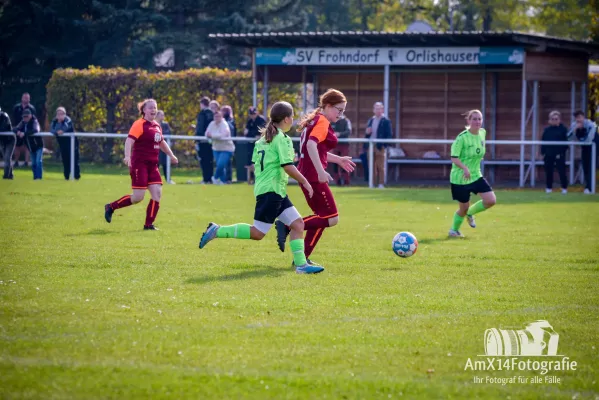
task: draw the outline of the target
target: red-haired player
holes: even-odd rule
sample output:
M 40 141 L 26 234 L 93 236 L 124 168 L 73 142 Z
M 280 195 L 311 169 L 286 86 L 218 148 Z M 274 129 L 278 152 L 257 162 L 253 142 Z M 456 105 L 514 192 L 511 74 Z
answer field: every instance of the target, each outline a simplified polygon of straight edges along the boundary
M 150 192 L 151 198 L 147 208 L 144 230 L 158 230 L 153 224 L 159 209 L 162 190 L 162 181 L 159 169 L 159 154 L 161 150 L 169 156 L 174 164 L 178 164 L 178 159 L 174 155 L 163 137 L 160 125 L 155 119 L 158 111 L 156 100 L 147 99 L 137 105 L 142 117 L 133 123 L 125 143 L 125 153 L 124 162 L 129 167 L 131 176 L 133 193 L 125 196 L 111 203 L 105 205 L 105 218 L 107 222 L 111 222 L 114 211 L 140 202 L 144 199 L 146 189 Z
M 349 156 L 341 157 L 329 152 L 336 147 L 338 140 L 330 124 L 337 122 L 346 109 L 347 101 L 343 93 L 334 89 L 328 89 L 320 98 L 319 105 L 315 110 L 304 117 L 299 125 L 302 130 L 300 145 L 300 160 L 298 168 L 313 188 L 314 192 L 312 197 L 302 188 L 307 202 L 314 214 L 303 218 L 304 228 L 307 232 L 304 241 L 305 254 L 307 258 L 311 255 L 325 229 L 336 225 L 339 219 L 336 204 L 328 183 L 332 178 L 326 169 L 329 162 L 337 164 L 346 171 L 350 172 L 354 170 L 355 165 Z M 280 221 L 276 221 L 277 239 L 280 250 L 284 251 L 286 239 L 290 229 Z M 308 264 L 315 265 L 308 259 Z

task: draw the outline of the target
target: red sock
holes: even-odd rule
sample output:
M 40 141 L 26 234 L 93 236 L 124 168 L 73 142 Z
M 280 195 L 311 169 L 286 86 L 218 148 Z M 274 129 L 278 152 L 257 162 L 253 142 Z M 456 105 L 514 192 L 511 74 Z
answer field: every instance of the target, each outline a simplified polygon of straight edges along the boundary
M 121 208 L 127 207 L 131 205 L 132 205 L 131 199 L 131 195 L 128 195 L 124 196 L 118 200 L 110 204 L 111 208 L 114 210 Z
M 322 218 L 316 215 L 311 215 L 303 218 L 304 226 L 304 230 L 306 231 L 320 229 L 329 227 L 329 225 L 328 218 Z
M 156 218 L 159 209 L 159 205 L 160 203 L 151 199 L 147 207 L 146 213 L 146 217 L 145 226 L 149 226 L 152 225 Z
M 308 257 L 310 256 L 316 246 L 324 231 L 324 228 L 319 228 L 315 230 L 308 230 L 304 240 L 305 256 Z

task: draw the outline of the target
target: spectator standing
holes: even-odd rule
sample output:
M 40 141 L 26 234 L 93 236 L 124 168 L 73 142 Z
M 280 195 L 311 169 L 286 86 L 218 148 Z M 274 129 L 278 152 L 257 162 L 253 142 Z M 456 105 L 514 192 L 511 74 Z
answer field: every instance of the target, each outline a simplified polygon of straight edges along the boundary
M 230 140 L 231 135 L 229 127 L 227 123 L 223 118 L 221 113 L 217 111 L 214 115 L 214 120 L 209 125 L 206 131 L 206 136 L 212 139 L 213 145 L 214 158 L 216 162 L 216 171 L 213 183 L 223 185 L 226 181 L 226 171 L 229 165 L 230 158 L 231 158 L 235 149 L 235 146 L 232 140 Z
M 232 106 L 226 105 L 221 108 L 221 109 L 224 120 L 228 123 L 231 134 L 231 137 L 236 137 L 236 126 L 233 114 Z M 232 183 L 232 172 L 233 168 L 232 157 L 229 162 L 229 165 L 227 169 L 227 183 Z
M 21 102 L 16 104 L 13 108 L 12 123 L 14 124 L 18 124 L 22 121 L 23 111 L 26 109 L 30 110 L 32 115 L 35 116 L 36 114 L 36 110 L 34 106 L 30 103 L 30 93 L 23 93 L 22 95 Z M 18 162 L 22 152 L 26 153 L 25 154 L 25 167 L 30 161 L 30 154 L 24 138 L 17 137 L 16 144 L 14 152 L 15 160 L 15 166 L 18 166 Z
M 575 120 L 572 124 L 569 132 L 568 133 L 568 139 L 571 140 L 584 143 L 592 143 L 595 138 L 597 127 L 593 122 L 585 118 L 585 114 L 581 111 L 576 111 L 574 114 Z M 592 146 L 580 146 L 582 147 L 581 151 L 582 163 L 585 181 L 585 187 L 584 194 L 591 194 L 592 185 L 591 182 L 592 175 L 591 171 L 592 161 Z
M 165 120 L 165 115 L 163 110 L 158 110 L 156 116 L 156 120 L 160 125 L 163 136 L 169 145 L 170 148 L 172 145 L 167 137 L 171 135 L 171 129 L 169 125 Z M 161 150 L 159 154 L 159 162 L 163 169 L 164 176 L 168 184 L 176 184 L 172 180 L 170 174 L 167 174 L 167 155 Z
M 258 114 L 256 107 L 249 107 L 248 112 L 249 116 L 244 133 L 246 137 L 255 139 L 260 137 L 259 130 L 266 126 L 266 121 L 264 117 Z M 248 144 L 248 163 L 246 167 L 248 170 L 248 183 L 251 184 L 253 183 L 253 166 L 251 162 L 255 145 L 255 141 L 249 141 Z
M 366 138 L 371 139 L 389 139 L 392 137 L 391 122 L 388 118 L 384 116 L 384 105 L 380 102 L 375 103 L 373 108 L 374 116 L 370 118 L 367 124 L 366 134 Z M 374 183 L 377 184 L 379 189 L 384 189 L 386 157 L 386 150 L 389 144 L 387 143 L 377 143 L 374 152 Z
M 12 158 L 15 147 L 16 140 L 14 135 L 9 136 L 0 136 L 0 147 L 3 155 L 4 169 L 3 179 L 13 179 Z M 0 109 L 0 132 L 12 132 L 12 126 L 10 118 L 8 114 Z
M 207 184 L 212 183 L 213 171 L 213 156 L 212 145 L 208 142 L 203 142 L 197 141 L 196 146 L 198 157 L 200 161 L 203 177 L 202 183 Z M 208 97 L 203 97 L 200 101 L 200 105 L 201 111 L 198 113 L 196 125 L 196 136 L 206 136 L 206 130 L 208 126 L 213 120 L 213 112 L 209 107 L 211 102 Z
M 63 165 L 63 173 L 66 180 L 69 180 L 70 176 L 71 156 L 71 138 L 63 136 L 66 133 L 74 132 L 72 120 L 67 116 L 65 107 L 58 107 L 56 111 L 56 117 L 52 120 L 51 125 L 50 132 L 56 136 L 61 154 L 61 157 Z M 80 178 L 79 155 L 79 142 L 77 137 L 75 137 L 74 160 L 74 176 L 78 181 Z
M 541 145 L 541 153 L 544 157 L 544 166 L 546 178 L 546 192 L 551 194 L 553 182 L 554 166 L 559 174 L 562 190 L 562 194 L 567 194 L 568 182 L 565 169 L 565 165 L 567 146 Z M 552 111 L 549 115 L 549 126 L 544 129 L 542 137 L 542 141 L 562 141 L 567 142 L 568 129 L 561 123 L 561 114 L 557 111 Z
M 350 137 L 352 129 L 351 121 L 344 115 L 341 115 L 339 121 L 330 124 L 338 139 L 345 139 Z M 343 184 L 348 185 L 350 184 L 350 173 L 335 164 L 334 167 L 336 183 L 340 186 Z M 350 155 L 350 143 L 344 142 L 338 142 L 336 149 L 333 152 L 341 157 L 345 157 Z M 342 178 L 344 174 L 346 178 Z
M 42 172 L 43 140 L 40 136 L 33 136 L 40 131 L 38 120 L 29 109 L 23 109 L 22 120 L 14 130 L 17 136 L 23 139 L 31 155 L 31 161 L 34 180 L 42 179 Z

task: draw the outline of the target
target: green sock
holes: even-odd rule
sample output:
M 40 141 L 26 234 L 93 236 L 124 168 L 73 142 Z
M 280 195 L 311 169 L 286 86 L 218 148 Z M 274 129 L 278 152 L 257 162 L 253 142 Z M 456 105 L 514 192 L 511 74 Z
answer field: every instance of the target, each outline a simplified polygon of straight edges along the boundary
M 453 222 L 451 229 L 458 232 L 464 220 L 464 217 L 459 216 L 456 212 L 454 215 Z
M 243 223 L 227 226 L 222 226 L 218 229 L 216 237 L 219 238 L 229 238 L 246 239 L 250 239 L 250 231 L 251 225 Z
M 304 251 L 304 239 L 296 239 L 294 240 L 290 240 L 290 247 L 293 254 L 294 262 L 294 266 L 304 266 L 307 262 Z
M 478 213 L 482 212 L 486 210 L 486 208 L 485 208 L 482 200 L 480 200 L 468 208 L 467 216 L 468 215 L 472 216 Z

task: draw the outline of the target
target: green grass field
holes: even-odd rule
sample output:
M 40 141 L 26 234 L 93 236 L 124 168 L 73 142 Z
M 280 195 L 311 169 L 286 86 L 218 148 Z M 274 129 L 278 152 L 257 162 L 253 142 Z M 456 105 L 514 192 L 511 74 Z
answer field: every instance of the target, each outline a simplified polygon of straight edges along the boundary
M 15 181 L 0 182 L 0 398 L 21 399 L 271 398 L 275 399 L 522 398 L 599 398 L 599 200 L 579 193 L 547 195 L 539 191 L 498 191 L 498 206 L 477 217 L 477 229 L 463 228 L 466 240 L 445 239 L 455 205 L 447 188 L 370 190 L 363 188 L 333 188 L 341 215 L 339 225 L 326 232 L 312 257 L 327 268 L 320 276 L 297 276 L 290 267 L 291 255 L 276 248 L 274 229 L 262 242 L 216 240 L 200 251 L 197 243 L 209 220 L 224 224 L 252 221 L 254 201 L 251 186 L 166 185 L 157 222 L 160 232 L 141 231 L 147 203 L 117 211 L 110 226 L 103 219 L 103 205 L 129 192 L 129 177 L 121 170 L 90 174 L 84 168 L 81 182 L 65 182 L 59 172 L 46 173 L 43 181 L 32 181 L 30 170 L 18 170 Z M 576 371 L 550 372 L 546 375 L 560 377 L 561 383 L 529 383 L 540 372 L 464 370 L 468 359 L 484 360 L 483 334 L 487 328 L 520 328 L 537 319 L 547 319 L 559 334 L 559 353 L 578 363 Z M 421 242 L 417 255 L 402 260 L 391 252 L 391 238 L 402 229 L 413 232 Z M 474 383 L 475 377 L 528 377 L 528 383 Z M 290 187 L 290 197 L 303 214 L 309 211 L 298 188 Z

